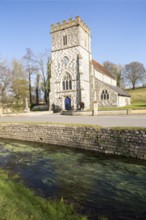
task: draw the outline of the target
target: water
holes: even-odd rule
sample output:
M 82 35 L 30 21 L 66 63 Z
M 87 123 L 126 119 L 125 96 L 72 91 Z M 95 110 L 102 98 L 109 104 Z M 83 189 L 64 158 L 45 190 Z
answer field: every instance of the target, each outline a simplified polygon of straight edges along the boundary
M 108 157 L 91 152 L 84 151 L 67 148 L 32 143 L 28 143 L 12 141 L 0 140 L 0 165 L 1 167 L 14 173 L 18 173 L 25 184 L 27 186 L 34 189 L 36 193 L 44 197 L 49 198 L 58 199 L 62 198 L 75 204 L 79 212 L 88 214 L 91 219 L 97 219 L 98 214 L 107 216 L 109 220 L 146 220 L 146 163 L 122 158 Z

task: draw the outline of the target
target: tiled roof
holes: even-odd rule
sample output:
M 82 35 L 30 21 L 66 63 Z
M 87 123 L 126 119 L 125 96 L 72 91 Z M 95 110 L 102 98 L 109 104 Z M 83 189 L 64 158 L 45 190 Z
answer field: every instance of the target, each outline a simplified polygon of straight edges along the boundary
M 94 67 L 97 71 L 101 72 L 109 77 L 113 79 L 115 79 L 111 73 L 102 65 L 96 61 L 94 60 L 92 60 L 92 63 Z
M 118 93 L 119 96 L 124 96 L 129 97 L 131 96 L 120 88 L 116 86 L 115 86 L 105 83 L 107 86 L 117 93 Z

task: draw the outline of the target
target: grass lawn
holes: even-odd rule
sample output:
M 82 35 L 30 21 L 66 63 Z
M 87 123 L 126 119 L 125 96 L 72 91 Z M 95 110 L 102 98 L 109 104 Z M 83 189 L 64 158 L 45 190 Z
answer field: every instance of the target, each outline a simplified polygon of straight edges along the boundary
M 143 104 L 146 108 L 146 88 L 138 88 L 134 90 L 130 89 L 129 88 L 126 92 L 131 95 L 131 103 L 134 103 L 132 104 L 137 103 L 138 103 L 142 105 Z
M 0 220 L 86 220 L 88 219 L 77 214 L 76 214 L 72 205 L 66 204 L 62 200 L 58 202 L 56 201 L 49 201 L 40 197 L 35 195 L 32 191 L 26 188 L 23 184 L 19 182 L 17 177 L 13 177 L 1 169 L 0 170 Z

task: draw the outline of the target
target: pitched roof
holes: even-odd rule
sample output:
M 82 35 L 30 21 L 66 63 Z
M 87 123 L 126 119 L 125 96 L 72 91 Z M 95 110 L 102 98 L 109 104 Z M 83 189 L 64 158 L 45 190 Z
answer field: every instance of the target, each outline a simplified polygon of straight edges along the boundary
M 117 93 L 118 93 L 119 96 L 122 96 L 131 97 L 131 96 L 120 88 L 116 86 L 115 86 L 105 83 L 107 86 Z
M 94 60 L 92 60 L 92 63 L 94 67 L 97 71 L 101 72 L 109 77 L 113 79 L 115 79 L 111 73 L 102 65 L 96 61 Z

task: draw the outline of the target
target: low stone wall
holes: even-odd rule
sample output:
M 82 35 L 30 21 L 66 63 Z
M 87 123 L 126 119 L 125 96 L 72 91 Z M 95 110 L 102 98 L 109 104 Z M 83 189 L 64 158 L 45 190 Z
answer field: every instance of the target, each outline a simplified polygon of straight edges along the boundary
M 128 111 L 129 110 L 108 110 L 106 111 L 98 111 L 98 115 L 100 116 L 111 115 L 125 115 L 129 114 Z
M 64 115 L 82 116 L 89 116 L 96 115 L 100 116 L 115 115 L 135 115 L 146 114 L 146 109 L 133 110 L 131 109 L 124 109 L 122 110 L 104 110 L 106 111 L 100 110 L 96 111 L 96 113 L 93 112 L 95 111 L 62 111 L 61 114 Z
M 146 109 L 140 109 L 138 110 L 131 110 L 130 114 L 146 114 Z
M 36 115 L 34 116 L 46 115 L 46 116 L 50 114 L 53 114 L 53 111 L 37 111 L 39 112 L 35 111 L 36 112 L 31 111 L 29 112 L 28 112 L 18 113 L 20 112 L 16 113 L 2 114 L 1 113 L 1 117 L 22 117 L 20 116 L 24 117 L 22 116 L 30 117 L 28 116 L 33 116 Z
M 66 115 L 79 116 L 92 116 L 93 114 L 93 112 L 91 111 L 62 111 L 61 113 L 62 115 Z
M 101 128 L 97 133 L 97 141 L 98 151 L 108 154 L 120 155 L 128 157 L 132 157 L 146 160 L 146 129 L 138 129 L 138 128 L 129 129 L 123 128 L 125 129 L 118 129 Z
M 1 138 L 21 140 L 28 141 L 44 143 L 59 145 L 95 151 L 108 154 L 120 155 L 124 156 L 137 158 L 142 159 L 146 159 L 146 129 L 117 129 L 101 128 L 86 126 L 73 126 L 45 124 L 10 124 L 0 123 L 0 136 Z
M 142 109 L 136 110 L 129 109 L 125 110 L 113 110 L 109 111 L 111 110 L 103 111 L 98 111 L 98 115 L 100 116 L 109 115 L 133 115 L 146 114 L 146 109 Z

